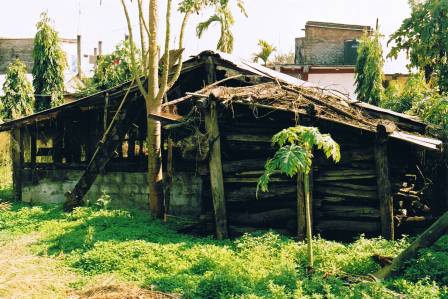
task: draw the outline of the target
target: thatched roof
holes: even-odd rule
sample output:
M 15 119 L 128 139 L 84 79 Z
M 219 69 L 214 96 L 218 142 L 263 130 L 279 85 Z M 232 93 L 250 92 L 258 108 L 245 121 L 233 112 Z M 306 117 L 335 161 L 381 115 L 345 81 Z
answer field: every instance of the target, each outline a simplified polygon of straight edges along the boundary
M 206 88 L 191 95 L 198 97 L 212 97 L 222 104 L 230 107 L 232 105 L 243 105 L 255 108 L 262 108 L 276 110 L 288 111 L 295 114 L 309 115 L 311 112 L 317 118 L 371 132 L 377 132 L 379 126 L 385 127 L 393 129 L 388 132 L 391 138 L 400 140 L 433 150 L 441 150 L 442 141 L 423 135 L 411 130 L 407 130 L 399 123 L 392 120 L 374 116 L 361 107 L 357 103 L 315 87 L 307 85 L 303 86 L 288 84 L 277 80 L 271 82 L 263 83 L 242 87 L 234 87 L 216 86 L 212 88 Z
M 354 106 L 340 98 L 314 90 L 310 88 L 282 84 L 274 82 L 270 82 L 244 87 L 235 87 L 237 88 L 218 86 L 207 93 L 212 95 L 222 103 L 227 105 L 234 104 L 243 104 L 274 109 L 290 111 L 299 114 L 308 114 L 313 110 L 316 117 L 362 128 L 369 131 L 376 131 L 376 127 L 380 120 L 371 117 L 359 108 Z

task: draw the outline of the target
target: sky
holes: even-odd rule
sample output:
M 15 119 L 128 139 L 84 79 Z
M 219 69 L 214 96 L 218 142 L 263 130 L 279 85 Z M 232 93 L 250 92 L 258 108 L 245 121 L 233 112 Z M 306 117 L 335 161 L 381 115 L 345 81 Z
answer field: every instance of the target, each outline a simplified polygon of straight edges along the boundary
M 249 17 L 244 17 L 235 6 L 233 9 L 236 22 L 233 28 L 235 39 L 233 54 L 239 57 L 249 59 L 253 53 L 257 51 L 257 39 L 264 39 L 275 45 L 280 53 L 292 52 L 294 48 L 294 39 L 304 35 L 303 29 L 306 22 L 310 20 L 375 26 L 376 19 L 379 18 L 380 30 L 384 35 L 383 45 L 387 54 L 386 44 L 387 37 L 399 27 L 403 19 L 409 16 L 410 11 L 406 0 L 314 0 L 310 1 L 298 0 L 244 0 Z M 35 25 L 41 12 L 47 10 L 49 15 L 53 19 L 55 28 L 63 38 L 76 38 L 77 33 L 82 35 L 83 54 L 93 54 L 93 50 L 99 40 L 103 41 L 103 53 L 110 52 L 119 41 L 123 39 L 127 31 L 126 22 L 120 0 L 0 0 L 3 4 L 0 13 L 0 37 L 33 37 L 36 31 Z M 219 34 L 219 26 L 214 26 L 199 39 L 195 36 L 195 25 L 206 18 L 213 12 L 209 9 L 191 18 L 187 28 L 184 43 L 187 55 L 193 55 L 205 49 L 215 49 Z M 386 60 L 385 67 L 385 73 L 406 72 L 406 60 L 403 54 L 399 59 L 394 61 Z M 172 20 L 173 44 L 178 37 L 178 33 L 182 16 L 178 12 L 174 12 Z M 166 2 L 160 0 L 159 19 L 163 24 L 163 18 Z M 161 34 L 164 30 L 164 25 L 160 24 Z M 135 6 L 136 1 L 131 2 L 127 0 L 129 4 Z M 134 10 L 131 16 L 136 19 Z

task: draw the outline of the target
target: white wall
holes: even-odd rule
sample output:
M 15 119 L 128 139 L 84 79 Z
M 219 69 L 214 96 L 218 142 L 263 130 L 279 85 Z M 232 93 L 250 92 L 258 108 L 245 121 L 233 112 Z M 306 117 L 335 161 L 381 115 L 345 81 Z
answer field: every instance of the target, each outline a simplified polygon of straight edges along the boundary
M 355 84 L 355 73 L 346 73 L 324 74 L 314 74 L 310 73 L 308 76 L 308 81 L 317 85 L 321 86 L 322 88 L 333 89 L 341 92 L 344 94 L 348 94 L 351 98 L 355 99 L 356 97 L 355 88 L 354 84 Z

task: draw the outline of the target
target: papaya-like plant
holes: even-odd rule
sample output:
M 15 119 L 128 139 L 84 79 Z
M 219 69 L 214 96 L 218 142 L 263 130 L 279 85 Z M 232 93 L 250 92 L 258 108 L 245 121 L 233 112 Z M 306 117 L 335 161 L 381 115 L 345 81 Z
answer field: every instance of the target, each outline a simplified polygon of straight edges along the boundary
M 310 271 L 313 267 L 312 235 L 311 224 L 310 192 L 309 183 L 309 174 L 312 169 L 313 150 L 316 149 L 323 151 L 327 159 L 331 159 L 337 163 L 340 159 L 340 147 L 332 138 L 330 134 L 322 134 L 317 127 L 294 126 L 283 130 L 273 136 L 272 140 L 272 144 L 279 147 L 273 158 L 267 160 L 264 174 L 259 178 L 257 186 L 257 191 L 267 192 L 270 178 L 273 174 L 280 173 L 285 174 L 290 177 L 298 175 L 303 175 L 303 180 L 305 199 L 306 231 L 308 246 L 308 268 Z

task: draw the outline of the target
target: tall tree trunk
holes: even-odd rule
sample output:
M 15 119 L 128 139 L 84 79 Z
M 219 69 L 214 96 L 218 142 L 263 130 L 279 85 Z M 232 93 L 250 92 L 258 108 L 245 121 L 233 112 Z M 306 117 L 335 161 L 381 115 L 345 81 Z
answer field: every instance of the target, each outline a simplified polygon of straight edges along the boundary
M 147 123 L 148 165 L 148 181 L 149 203 L 150 209 L 152 214 L 157 217 L 163 217 L 163 210 L 162 179 L 161 146 L 161 125 L 159 121 L 148 118 Z M 148 72 L 147 76 L 148 84 L 148 91 L 146 101 L 146 106 L 147 114 L 161 112 L 161 102 L 157 98 L 159 86 L 158 77 L 158 60 L 157 37 L 157 0 L 150 0 L 149 5 L 149 31 L 150 33 L 148 43 Z

